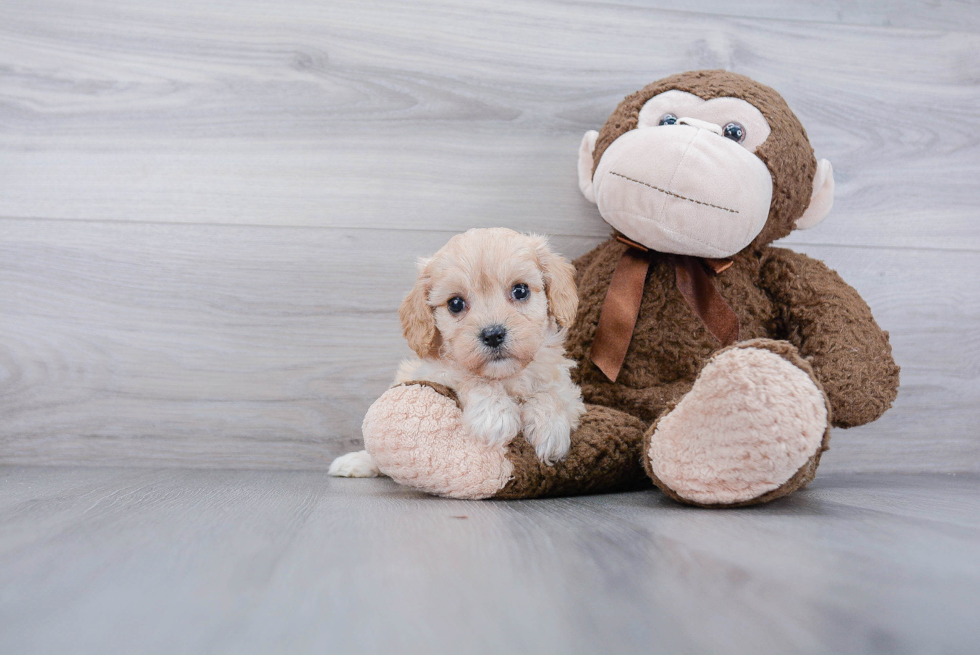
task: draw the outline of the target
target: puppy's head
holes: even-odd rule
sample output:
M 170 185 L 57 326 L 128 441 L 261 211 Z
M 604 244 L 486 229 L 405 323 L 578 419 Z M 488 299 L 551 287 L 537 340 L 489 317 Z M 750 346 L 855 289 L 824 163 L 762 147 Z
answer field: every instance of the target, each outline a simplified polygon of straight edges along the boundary
M 420 357 L 436 357 L 450 361 L 475 375 L 499 379 L 516 375 L 532 361 L 548 335 L 570 325 L 575 317 L 578 301 L 574 280 L 574 269 L 568 261 L 551 251 L 545 238 L 520 234 L 506 228 L 470 229 L 454 237 L 430 259 L 420 261 L 418 280 L 402 304 L 399 313 L 405 338 Z

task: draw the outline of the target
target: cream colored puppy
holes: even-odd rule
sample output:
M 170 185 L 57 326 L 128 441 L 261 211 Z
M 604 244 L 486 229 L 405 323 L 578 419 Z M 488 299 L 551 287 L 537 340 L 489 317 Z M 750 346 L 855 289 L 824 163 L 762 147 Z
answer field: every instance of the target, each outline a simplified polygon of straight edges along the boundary
M 417 380 L 435 382 L 455 389 L 463 409 L 463 422 L 471 437 L 504 446 L 522 432 L 542 461 L 550 465 L 567 455 L 571 435 L 585 409 L 579 388 L 571 381 L 569 371 L 576 363 L 564 356 L 565 329 L 574 320 L 578 302 L 571 263 L 551 250 L 544 237 L 520 234 L 506 228 L 473 229 L 454 237 L 431 258 L 419 261 L 419 277 L 399 310 L 404 336 L 418 356 L 401 363 L 394 384 Z M 379 474 L 365 450 L 335 459 L 329 473 L 340 476 L 367 477 Z

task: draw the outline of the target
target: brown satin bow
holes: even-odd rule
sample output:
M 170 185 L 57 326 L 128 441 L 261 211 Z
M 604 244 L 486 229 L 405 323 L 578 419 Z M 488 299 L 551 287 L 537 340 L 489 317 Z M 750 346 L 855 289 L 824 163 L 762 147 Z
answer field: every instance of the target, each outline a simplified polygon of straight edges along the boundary
M 649 249 L 622 236 L 616 238 L 628 245 L 618 262 L 603 304 L 590 355 L 591 359 L 609 380 L 615 382 L 621 369 L 635 328 L 652 253 Z M 714 336 L 726 347 L 739 340 L 739 321 L 737 316 L 717 290 L 706 269 L 710 268 L 716 276 L 731 266 L 732 260 L 721 260 L 679 255 L 673 255 L 676 287 L 690 307 Z

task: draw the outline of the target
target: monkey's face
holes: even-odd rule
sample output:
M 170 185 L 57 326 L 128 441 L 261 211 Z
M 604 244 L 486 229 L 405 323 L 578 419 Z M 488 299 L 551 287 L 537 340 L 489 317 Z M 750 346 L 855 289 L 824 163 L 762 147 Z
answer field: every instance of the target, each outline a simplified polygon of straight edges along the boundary
M 598 132 L 589 132 L 583 140 L 579 164 L 580 186 L 585 196 L 596 203 L 603 218 L 625 236 L 659 252 L 718 258 L 731 256 L 748 246 L 765 229 L 773 203 L 774 174 L 758 151 L 768 142 L 773 129 L 759 108 L 742 98 L 721 96 L 706 99 L 679 89 L 669 89 L 647 99 L 635 115 L 635 127 L 622 126 L 612 118 L 614 140 L 606 143 L 596 163 L 593 157 Z M 833 184 L 829 163 L 823 161 L 822 175 L 814 175 L 814 195 L 828 183 L 832 202 Z M 813 208 L 822 212 L 814 224 L 830 210 L 828 202 Z

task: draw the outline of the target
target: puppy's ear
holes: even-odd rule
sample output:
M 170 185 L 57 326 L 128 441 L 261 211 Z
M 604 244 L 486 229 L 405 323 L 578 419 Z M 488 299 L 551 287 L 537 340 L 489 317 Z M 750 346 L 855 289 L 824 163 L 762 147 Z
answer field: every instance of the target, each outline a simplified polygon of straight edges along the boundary
M 568 260 L 552 251 L 545 237 L 535 237 L 537 243 L 535 249 L 542 269 L 550 312 L 561 327 L 568 327 L 575 321 L 578 304 L 578 296 L 574 278 L 575 270 Z
M 429 277 L 425 272 L 426 260 L 420 260 L 419 265 L 420 272 L 414 287 L 404 299 L 399 309 L 399 315 L 404 335 L 410 347 L 422 358 L 428 357 L 436 346 L 438 333 L 432 308 L 428 305 Z

